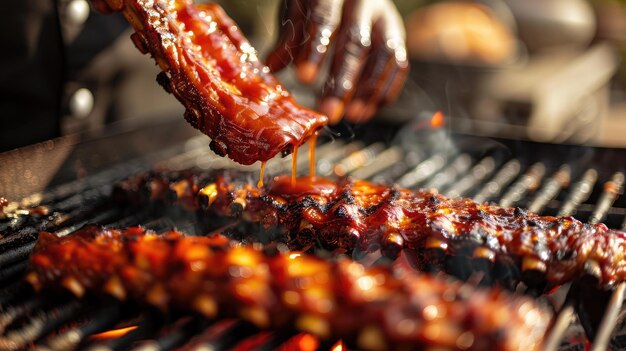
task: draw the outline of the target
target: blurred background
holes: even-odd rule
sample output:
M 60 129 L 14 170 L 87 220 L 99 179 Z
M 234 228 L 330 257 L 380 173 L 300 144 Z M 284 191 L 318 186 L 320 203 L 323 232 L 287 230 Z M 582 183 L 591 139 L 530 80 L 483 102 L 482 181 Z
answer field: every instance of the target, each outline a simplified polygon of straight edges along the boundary
M 443 111 L 447 128 L 465 133 L 554 142 L 626 147 L 626 0 L 516 0 L 438 1 L 398 0 L 396 4 L 404 17 L 407 30 L 407 46 L 412 65 L 410 78 L 398 102 L 381 110 L 376 119 L 385 123 L 399 123 L 430 118 L 435 111 Z M 29 0 L 8 3 L 0 18 L 0 31 L 4 45 L 0 75 L 0 151 L 74 133 L 97 134 L 110 124 L 136 127 L 166 118 L 182 118 L 183 107 L 154 82 L 158 70 L 152 61 L 138 52 L 129 38 L 131 29 L 120 14 L 104 16 L 92 11 L 87 0 Z M 274 43 L 279 22 L 277 16 L 284 0 L 218 0 L 264 57 Z M 318 87 L 306 87 L 297 83 L 290 69 L 278 75 L 304 105 L 313 106 L 324 76 L 319 78 Z

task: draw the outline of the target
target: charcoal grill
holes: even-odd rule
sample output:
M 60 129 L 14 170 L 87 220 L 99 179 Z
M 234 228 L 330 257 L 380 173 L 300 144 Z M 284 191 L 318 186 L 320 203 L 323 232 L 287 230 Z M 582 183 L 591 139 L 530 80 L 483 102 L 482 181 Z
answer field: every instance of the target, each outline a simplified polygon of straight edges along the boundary
M 236 168 L 249 172 L 251 181 L 258 178 L 258 165 L 243 167 L 217 157 L 209 151 L 206 137 L 195 134 L 183 122 L 161 122 L 148 129 L 128 131 L 82 142 L 74 138 L 63 139 L 0 155 L 5 166 L 0 169 L 0 187 L 3 195 L 15 200 L 4 209 L 9 215 L 0 221 L 0 349 L 68 350 L 77 348 L 89 350 L 222 350 L 246 343 L 255 350 L 271 350 L 306 339 L 293 330 L 261 331 L 241 320 L 208 320 L 193 314 L 164 316 L 157 312 L 114 301 L 77 300 L 69 296 L 37 296 L 22 279 L 26 266 L 26 261 L 40 230 L 53 231 L 60 235 L 67 234 L 88 223 L 117 226 L 141 225 L 159 231 L 176 228 L 192 234 L 202 234 L 195 225 L 183 216 L 158 215 L 148 210 L 130 213 L 111 204 L 109 196 L 113 183 L 134 173 L 154 167 L 171 169 L 198 168 Z M 469 197 L 479 201 L 491 201 L 504 206 L 517 206 L 548 215 L 573 215 L 582 221 L 607 223 L 609 227 L 626 229 L 626 197 L 622 197 L 625 178 L 626 150 L 484 138 L 452 134 L 443 130 L 422 130 L 408 126 L 399 131 L 393 127 L 376 126 L 359 132 L 360 139 L 334 137 L 322 142 L 317 149 L 317 173 L 326 176 L 351 176 L 385 182 L 394 181 L 405 187 L 432 187 L 451 197 Z M 582 328 L 576 320 L 573 303 L 568 293 L 569 286 L 564 286 L 549 298 L 538 297 L 556 310 L 555 322 L 547 339 L 546 350 L 579 350 L 587 347 Z M 626 349 L 622 304 L 626 287 L 623 283 L 614 290 L 591 350 Z M 292 161 L 288 158 L 270 160 L 266 171 L 267 177 L 290 170 Z M 347 349 L 335 339 L 317 343 L 317 349 Z M 299 172 L 308 172 L 308 161 L 305 150 L 300 150 Z

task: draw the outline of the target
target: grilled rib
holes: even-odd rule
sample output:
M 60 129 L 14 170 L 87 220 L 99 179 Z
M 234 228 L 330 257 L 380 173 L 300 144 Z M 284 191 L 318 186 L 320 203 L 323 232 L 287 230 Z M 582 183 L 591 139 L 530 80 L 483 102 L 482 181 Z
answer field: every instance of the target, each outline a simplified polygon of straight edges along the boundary
M 550 321 L 550 315 L 525 297 L 513 297 L 499 289 L 479 289 L 438 278 L 380 267 L 368 268 L 350 260 L 330 261 L 295 253 L 268 253 L 249 246 L 231 246 L 225 237 L 188 237 L 173 231 L 158 235 L 136 228 L 117 230 L 89 226 L 64 237 L 42 232 L 30 261 L 29 282 L 38 289 L 63 287 L 77 295 L 107 293 L 119 299 L 142 301 L 166 310 L 172 306 L 185 310 L 195 310 L 209 317 L 240 317 L 262 328 L 278 329 L 294 326 L 299 330 L 332 340 L 339 338 L 364 350 L 397 350 L 442 348 L 460 350 L 539 350 Z
M 540 216 L 518 208 L 505 208 L 464 199 L 450 199 L 429 190 L 410 190 L 358 180 L 342 179 L 336 182 L 320 178 L 300 178 L 293 187 L 288 176 L 277 176 L 267 188 L 258 188 L 239 175 L 224 171 L 190 171 L 180 172 L 155 172 L 137 176 L 118 184 L 114 192 L 119 201 L 136 205 L 162 202 L 179 204 L 191 211 L 200 211 L 202 215 L 239 216 L 248 221 L 262 223 L 265 227 L 278 226 L 288 237 L 292 248 L 299 249 L 313 244 L 328 249 L 371 251 L 379 249 L 388 257 L 395 258 L 400 251 L 413 258 L 412 262 L 419 270 L 442 269 L 457 275 L 464 274 L 455 270 L 472 269 L 472 263 L 479 263 L 487 275 L 511 287 L 521 281 L 539 291 L 545 292 L 565 283 L 592 277 L 596 288 L 609 289 L 626 278 L 626 233 L 609 229 L 603 224 L 585 224 L 571 217 Z M 469 261 L 454 265 L 446 264 L 450 258 L 464 258 Z
M 195 4 L 190 0 L 106 0 L 112 10 L 121 11 L 135 30 L 131 38 L 141 53 L 150 53 L 163 72 L 157 76 L 157 81 L 168 92 L 173 94 L 186 108 L 185 119 L 193 126 L 211 137 L 210 149 L 221 156 L 227 156 L 242 164 L 251 164 L 257 161 L 266 161 L 280 152 L 288 153 L 300 145 L 327 123 L 327 117 L 298 105 L 290 94 L 258 59 L 255 51 L 234 23 L 217 4 Z

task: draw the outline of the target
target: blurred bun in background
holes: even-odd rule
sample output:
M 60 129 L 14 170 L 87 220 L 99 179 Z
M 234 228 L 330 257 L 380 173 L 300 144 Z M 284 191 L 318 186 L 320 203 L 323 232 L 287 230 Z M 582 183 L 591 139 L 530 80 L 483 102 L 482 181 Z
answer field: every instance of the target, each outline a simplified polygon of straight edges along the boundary
M 414 59 L 432 61 L 446 61 L 452 63 L 475 64 L 499 64 L 509 61 L 517 56 L 517 41 L 510 27 L 495 15 L 493 10 L 479 3 L 459 2 L 443 2 L 427 6 L 417 10 L 406 19 L 407 33 L 407 46 L 410 57 Z

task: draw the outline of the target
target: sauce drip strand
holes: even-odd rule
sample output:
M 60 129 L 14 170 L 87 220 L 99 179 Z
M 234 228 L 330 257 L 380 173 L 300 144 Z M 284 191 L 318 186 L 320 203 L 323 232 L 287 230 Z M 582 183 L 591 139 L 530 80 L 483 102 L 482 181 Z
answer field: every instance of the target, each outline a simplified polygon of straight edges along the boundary
M 295 185 L 297 176 L 297 161 L 298 147 L 294 147 L 293 149 L 292 158 L 292 166 L 291 181 L 292 185 Z
M 316 169 L 315 150 L 317 141 L 318 133 L 316 133 L 309 139 L 309 177 L 301 178 L 315 179 Z M 290 180 L 291 186 L 295 186 L 299 181 L 297 175 L 297 161 L 298 147 L 294 147 L 292 155 L 292 167 Z M 262 188 L 264 185 L 264 177 L 266 165 L 267 161 L 261 161 L 259 180 L 257 183 L 257 188 Z
M 316 173 L 316 168 L 315 155 L 318 132 L 316 132 L 309 140 L 309 176 L 311 177 L 315 177 Z
M 261 164 L 260 171 L 259 180 L 257 183 L 257 187 L 261 188 L 262 187 L 264 186 L 264 181 L 263 183 L 264 178 L 264 174 L 266 165 L 266 161 L 262 161 Z

